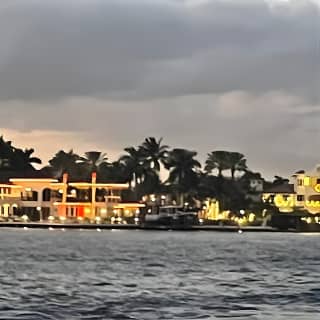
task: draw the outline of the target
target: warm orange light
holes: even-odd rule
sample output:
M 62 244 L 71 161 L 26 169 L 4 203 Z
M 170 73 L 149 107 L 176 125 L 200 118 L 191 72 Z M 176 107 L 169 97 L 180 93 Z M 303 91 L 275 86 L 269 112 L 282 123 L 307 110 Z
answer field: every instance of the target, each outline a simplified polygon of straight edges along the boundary
M 34 182 L 51 183 L 58 182 L 58 180 L 54 179 L 44 179 L 40 178 L 36 179 L 32 178 L 13 178 L 9 179 L 9 181 L 14 183 L 17 182 Z
M 9 184 L 0 184 L 0 188 L 10 188 L 15 189 L 13 188 L 18 189 L 24 188 L 22 186 Z
M 129 184 L 119 184 L 105 183 L 107 184 L 101 183 L 93 183 L 95 184 L 84 182 L 78 182 L 76 183 L 70 183 L 69 185 L 73 187 L 80 188 L 90 188 L 94 187 L 96 188 L 115 189 L 125 189 L 129 188 Z
M 146 206 L 144 204 L 132 203 L 120 203 L 122 204 L 118 204 L 113 207 L 116 209 L 122 209 L 131 208 L 133 209 L 138 208 L 142 208 Z
M 79 203 L 71 202 L 64 202 L 66 203 L 58 202 L 54 202 L 53 205 L 56 206 L 89 206 L 92 204 L 87 202 L 82 203 L 78 202 Z

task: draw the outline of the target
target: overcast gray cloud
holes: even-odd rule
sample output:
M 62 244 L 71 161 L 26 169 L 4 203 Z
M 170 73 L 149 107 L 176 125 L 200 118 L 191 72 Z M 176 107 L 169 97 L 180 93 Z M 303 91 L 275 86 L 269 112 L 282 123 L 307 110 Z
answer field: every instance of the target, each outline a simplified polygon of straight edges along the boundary
M 126 145 L 139 143 L 146 135 L 163 135 L 169 143 L 199 150 L 202 159 L 206 152 L 218 148 L 234 149 L 245 153 L 253 167 L 266 173 L 286 174 L 298 168 L 311 166 L 320 160 L 314 152 L 314 142 L 319 135 L 317 126 L 320 76 L 320 16 L 316 0 L 269 1 L 257 0 L 218 0 L 214 1 L 184 0 L 109 0 L 1 0 L 0 8 L 0 126 L 21 142 L 29 136 L 28 145 L 32 144 L 32 136 L 39 138 L 39 132 L 43 132 L 47 140 L 50 135 L 52 149 L 39 145 L 39 152 L 45 156 L 61 147 L 68 146 L 73 140 L 75 149 L 90 145 L 115 154 Z M 70 138 L 67 145 L 59 132 L 65 132 Z

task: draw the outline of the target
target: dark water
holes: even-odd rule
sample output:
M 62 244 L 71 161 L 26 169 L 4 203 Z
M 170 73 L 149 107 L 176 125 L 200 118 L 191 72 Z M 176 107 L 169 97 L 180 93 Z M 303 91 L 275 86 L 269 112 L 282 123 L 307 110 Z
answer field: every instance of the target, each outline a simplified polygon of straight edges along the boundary
M 175 232 L 111 231 L 96 232 L 92 231 L 2 230 L 0 232 L 1 241 L 0 250 L 0 319 L 177 319 L 320 319 L 320 287 L 319 283 L 320 263 L 320 235 L 284 234 L 247 234 L 192 232 L 188 233 Z

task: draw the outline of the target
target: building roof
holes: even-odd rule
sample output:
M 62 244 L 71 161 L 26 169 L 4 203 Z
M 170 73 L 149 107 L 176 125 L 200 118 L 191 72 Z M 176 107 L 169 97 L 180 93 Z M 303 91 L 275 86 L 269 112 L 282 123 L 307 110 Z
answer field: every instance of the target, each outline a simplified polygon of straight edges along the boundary
M 309 196 L 308 200 L 311 201 L 320 201 L 320 194 L 316 194 Z
M 289 184 L 285 183 L 287 184 L 275 185 L 265 190 L 264 189 L 264 193 L 280 193 L 293 194 L 295 193 L 294 189 L 294 185 L 293 184 Z

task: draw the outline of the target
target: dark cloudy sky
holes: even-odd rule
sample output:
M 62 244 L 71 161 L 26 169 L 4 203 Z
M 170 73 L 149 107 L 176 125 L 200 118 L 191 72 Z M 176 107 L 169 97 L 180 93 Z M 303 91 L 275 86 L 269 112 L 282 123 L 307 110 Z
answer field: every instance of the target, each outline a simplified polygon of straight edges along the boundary
M 34 146 L 41 157 L 47 159 L 60 148 L 68 149 L 72 147 L 78 152 L 95 149 L 107 152 L 111 158 L 116 158 L 125 146 L 138 144 L 147 136 L 163 137 L 168 145 L 199 150 L 199 158 L 204 159 L 207 152 L 219 149 L 239 151 L 247 155 L 249 167 L 270 176 L 277 174 L 286 175 L 297 169 L 307 169 L 320 162 L 320 16 L 316 0 L 99 0 L 0 0 L 0 132 L 20 146 Z

